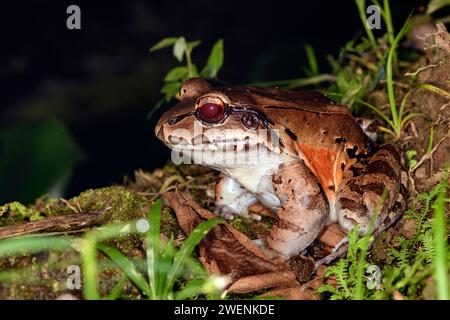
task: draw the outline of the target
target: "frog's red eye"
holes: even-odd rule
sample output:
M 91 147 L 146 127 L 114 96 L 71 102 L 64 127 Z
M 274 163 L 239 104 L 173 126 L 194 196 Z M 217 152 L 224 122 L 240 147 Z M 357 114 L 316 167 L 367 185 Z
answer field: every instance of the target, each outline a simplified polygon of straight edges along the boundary
M 224 118 L 225 110 L 223 102 L 219 99 L 205 99 L 200 102 L 198 110 L 198 115 L 199 119 L 205 122 L 210 123 L 215 123 L 220 121 Z

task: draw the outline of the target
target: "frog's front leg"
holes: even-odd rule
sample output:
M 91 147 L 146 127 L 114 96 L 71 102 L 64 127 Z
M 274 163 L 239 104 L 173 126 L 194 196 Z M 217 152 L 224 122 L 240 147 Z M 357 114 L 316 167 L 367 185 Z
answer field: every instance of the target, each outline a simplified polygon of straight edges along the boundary
M 270 233 L 267 238 L 267 242 L 270 248 L 278 252 L 286 259 L 295 256 L 305 249 L 318 235 L 326 224 L 329 214 L 329 209 L 328 202 L 322 189 L 315 176 L 302 161 L 281 165 L 280 170 L 273 175 L 273 182 L 274 190 L 282 203 L 277 212 L 277 220 Z
M 393 145 L 382 145 L 376 153 L 369 158 L 361 161 L 353 166 L 345 175 L 340 185 L 336 194 L 336 210 L 339 224 L 342 230 L 347 232 L 353 228 L 356 224 L 360 224 L 360 233 L 363 234 L 367 233 L 371 219 L 374 214 L 379 214 L 373 226 L 373 231 L 386 227 L 397 219 L 404 210 L 406 206 L 406 192 L 404 184 L 408 183 L 406 177 L 401 176 L 407 174 L 402 170 L 400 154 Z M 385 192 L 385 198 L 382 197 Z
M 215 212 L 227 219 L 232 219 L 234 215 L 248 216 L 248 207 L 256 203 L 257 199 L 254 194 L 248 191 L 237 181 L 223 174 L 220 174 L 219 180 L 216 185 L 215 198 Z

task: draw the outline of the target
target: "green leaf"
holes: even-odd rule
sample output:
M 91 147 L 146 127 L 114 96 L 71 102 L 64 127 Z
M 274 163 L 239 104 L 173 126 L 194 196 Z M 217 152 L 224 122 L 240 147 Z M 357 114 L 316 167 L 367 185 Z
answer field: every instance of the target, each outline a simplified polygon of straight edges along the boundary
M 165 82 L 177 81 L 178 80 L 183 80 L 187 77 L 188 73 L 188 68 L 185 66 L 180 66 L 174 68 L 168 72 L 164 79 Z
M 436 249 L 436 254 L 434 255 L 434 279 L 436 283 L 438 300 L 449 300 L 449 295 L 448 268 L 447 269 L 448 255 L 448 244 L 447 240 L 448 236 L 448 230 L 446 224 L 446 201 L 448 201 L 447 193 L 448 185 L 447 179 L 448 175 L 448 170 L 444 175 L 444 176 L 439 186 L 440 190 L 434 205 L 434 221 L 433 225 L 434 241 L 434 245 Z
M 393 77 L 393 58 L 396 51 L 397 46 L 400 41 L 406 34 L 410 27 L 411 23 L 410 16 L 406 21 L 400 31 L 395 38 L 391 47 L 389 50 L 386 65 L 386 78 L 388 95 L 389 105 L 390 103 L 392 121 L 394 125 L 393 128 L 398 138 L 400 135 L 400 129 L 401 131 L 399 115 L 397 112 L 397 109 L 394 90 Z
M 180 249 L 175 256 L 174 259 L 173 265 L 167 277 L 167 287 L 170 288 L 173 286 L 176 276 L 178 276 L 180 272 L 182 267 L 186 262 L 189 258 L 195 248 L 210 230 L 218 224 L 223 222 L 223 220 L 218 218 L 208 220 L 204 221 L 197 226 L 183 243 Z
M 431 14 L 438 10 L 439 10 L 447 6 L 450 6 L 450 1 L 448 0 L 431 0 L 428 5 L 426 14 Z
M 173 45 L 179 38 L 175 37 L 168 37 L 170 38 L 165 38 L 160 41 L 149 49 L 150 52 L 154 52 L 155 51 L 160 50 L 169 46 Z
M 166 102 L 170 101 L 179 91 L 181 87 L 181 82 L 177 81 L 173 81 L 175 82 L 167 82 L 163 87 L 161 90 L 161 93 L 165 94 L 165 98 Z
M 109 294 L 104 298 L 107 300 L 117 300 L 120 296 L 123 289 L 128 279 L 126 275 L 125 274 L 121 276 L 121 277 L 117 283 L 112 289 Z
M 200 40 L 197 40 L 193 41 L 187 42 L 187 45 L 186 46 L 188 51 L 190 52 L 196 47 L 200 44 L 201 44 L 201 41 Z
M 211 78 L 216 77 L 223 64 L 224 58 L 223 43 L 223 39 L 219 39 L 214 45 L 211 51 L 206 64 L 204 68 L 200 74 L 204 77 Z
M 304 48 L 306 55 L 309 67 L 309 74 L 306 75 L 310 76 L 314 76 L 319 74 L 319 71 L 317 59 L 313 48 L 311 45 L 305 45 Z
M 150 289 L 148 284 L 143 276 L 132 262 L 118 250 L 105 244 L 97 243 L 97 248 L 107 255 L 127 276 L 143 293 L 150 297 Z
M 147 270 L 149 279 L 152 298 L 157 298 L 159 295 L 158 289 L 160 280 L 159 275 L 160 259 L 159 261 L 160 254 L 159 256 L 160 251 L 159 247 L 160 241 L 160 222 L 161 200 L 158 198 L 154 203 L 151 208 L 148 215 L 149 227 L 147 234 L 147 248 L 146 252 L 147 256 Z
M 184 300 L 196 297 L 197 296 L 202 293 L 205 282 L 203 279 L 193 279 L 186 284 L 184 288 L 177 292 L 176 296 L 175 297 L 176 300 Z
M 407 150 L 406 153 L 408 164 L 409 168 L 411 168 L 415 166 L 417 162 L 417 160 L 415 158 L 417 154 L 417 151 L 413 149 L 409 149 L 411 150 Z
M 182 62 L 185 51 L 186 53 L 187 48 L 186 39 L 183 37 L 181 37 L 177 39 L 173 47 L 173 54 L 178 61 L 181 62 Z
M 38 123 L 21 125 L 3 130 L 0 134 L 0 203 L 15 201 L 26 203 L 34 202 L 39 197 L 52 191 L 54 196 L 60 196 L 72 173 L 75 166 L 82 158 L 82 154 L 65 125 L 59 120 L 45 120 Z

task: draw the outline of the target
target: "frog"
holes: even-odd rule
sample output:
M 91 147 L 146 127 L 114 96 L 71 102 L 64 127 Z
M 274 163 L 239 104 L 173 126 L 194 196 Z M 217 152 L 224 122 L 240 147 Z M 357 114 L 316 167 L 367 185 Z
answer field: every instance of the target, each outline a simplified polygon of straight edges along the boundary
M 346 234 L 358 224 L 361 236 L 374 230 L 383 230 L 398 220 L 406 205 L 405 181 L 403 155 L 395 144 L 378 145 L 364 133 L 347 106 L 336 103 L 323 94 L 315 91 L 302 91 L 246 86 L 214 86 L 203 78 L 191 78 L 182 83 L 179 95 L 180 101 L 162 115 L 155 126 L 155 135 L 172 150 L 172 158 L 192 161 L 219 171 L 220 175 L 215 191 L 215 203 L 216 213 L 229 218 L 237 215 L 249 217 L 249 207 L 258 202 L 274 212 L 275 221 L 263 242 L 267 249 L 286 260 L 293 258 L 306 250 L 328 225 L 335 223 Z

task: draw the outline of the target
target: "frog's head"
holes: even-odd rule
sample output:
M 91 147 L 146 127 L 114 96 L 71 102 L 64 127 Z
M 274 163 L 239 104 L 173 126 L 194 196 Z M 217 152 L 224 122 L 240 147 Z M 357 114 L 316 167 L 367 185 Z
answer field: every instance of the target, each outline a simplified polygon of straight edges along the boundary
M 155 133 L 166 145 L 175 150 L 192 151 L 203 151 L 210 150 L 227 153 L 252 150 L 264 146 L 271 150 L 277 150 L 276 142 L 272 142 L 271 122 L 263 113 L 256 108 L 251 94 L 244 89 L 240 90 L 229 88 L 214 89 L 204 80 L 200 78 L 191 78 L 183 83 L 180 93 L 181 101 L 168 111 L 163 114 L 156 126 Z

